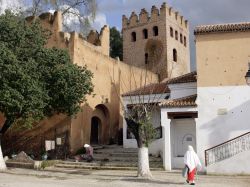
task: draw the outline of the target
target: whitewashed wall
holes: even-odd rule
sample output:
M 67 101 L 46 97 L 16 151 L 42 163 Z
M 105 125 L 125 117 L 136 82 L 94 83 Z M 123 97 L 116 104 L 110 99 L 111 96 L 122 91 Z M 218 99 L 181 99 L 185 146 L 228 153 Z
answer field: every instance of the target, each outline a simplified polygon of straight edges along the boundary
M 149 146 L 149 154 L 151 154 L 155 156 L 162 156 L 163 148 L 163 138 L 159 139 L 157 139 L 152 142 Z M 127 136 L 127 124 L 125 120 L 124 119 L 124 123 L 123 130 L 124 130 L 123 135 L 125 135 L 123 144 L 124 148 L 137 148 L 137 143 L 135 139 L 127 139 L 126 134 Z M 152 115 L 152 123 L 154 127 L 154 128 L 162 126 L 161 125 L 160 109 L 159 109 L 155 111 L 154 111 Z
M 142 103 L 142 100 L 144 103 L 151 102 L 160 102 L 164 100 L 169 94 L 170 93 L 166 93 L 164 94 L 157 94 L 140 96 L 128 96 L 123 98 L 124 104 L 126 107 L 129 103 L 130 104 Z M 149 146 L 149 154 L 151 154 L 157 156 L 161 155 L 162 157 L 163 151 L 163 138 L 153 141 Z M 123 147 L 126 148 L 137 148 L 137 143 L 135 139 L 127 139 L 127 124 L 124 118 L 123 123 Z M 161 122 L 160 109 L 157 110 L 152 113 L 152 122 L 155 128 L 161 126 Z
M 196 82 L 192 82 L 190 83 L 173 84 L 168 85 L 168 86 L 171 91 L 170 98 L 168 99 L 175 99 L 185 97 L 192 95 L 197 94 L 197 84 Z
M 198 154 L 201 159 L 204 167 L 205 156 L 204 153 L 205 150 L 229 140 L 250 131 L 250 86 L 229 86 L 227 87 L 199 87 L 197 91 L 198 93 L 197 103 L 198 105 L 198 118 L 196 122 L 197 126 L 196 133 L 197 131 L 197 148 Z M 250 167 L 250 164 L 247 165 Z M 203 169 L 206 170 L 206 168 Z
M 161 111 L 161 122 L 163 134 L 163 166 L 165 170 L 171 170 L 173 166 L 172 165 L 172 154 L 171 135 L 171 119 L 168 118 L 168 112 L 196 112 L 198 108 L 194 107 L 188 107 L 186 108 L 162 108 Z
M 245 151 L 247 152 L 242 152 L 235 156 L 217 163 L 218 164 L 213 164 L 207 167 L 207 173 L 212 174 L 230 174 L 228 175 L 240 174 L 249 175 L 250 173 L 249 161 L 250 155 L 250 151 Z

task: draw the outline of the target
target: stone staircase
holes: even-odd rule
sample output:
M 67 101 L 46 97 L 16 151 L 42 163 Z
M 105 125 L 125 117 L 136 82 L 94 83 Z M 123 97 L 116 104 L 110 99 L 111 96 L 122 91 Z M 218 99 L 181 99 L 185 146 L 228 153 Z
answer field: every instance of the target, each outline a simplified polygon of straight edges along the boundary
M 75 160 L 71 160 L 61 161 L 55 165 L 55 168 L 60 169 L 58 168 L 73 169 L 96 169 L 96 170 L 100 169 L 107 170 L 105 169 L 116 170 L 137 170 L 137 149 L 132 148 L 128 148 L 126 149 L 121 146 L 114 145 L 110 146 L 94 146 L 94 161 L 89 163 L 90 162 L 75 162 Z M 160 157 L 156 157 L 150 156 L 150 166 L 151 170 L 163 170 L 163 165 L 162 160 Z

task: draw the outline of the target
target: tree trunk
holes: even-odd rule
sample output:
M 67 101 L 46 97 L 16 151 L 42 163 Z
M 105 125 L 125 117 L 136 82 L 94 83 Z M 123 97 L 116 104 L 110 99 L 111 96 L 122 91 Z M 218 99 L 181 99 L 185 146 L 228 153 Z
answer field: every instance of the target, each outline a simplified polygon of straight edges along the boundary
M 2 136 L 0 133 L 0 171 L 2 171 L 7 169 L 3 156 L 1 146 L 1 140 Z
M 149 164 L 149 160 L 148 147 L 143 146 L 138 148 L 138 177 L 140 177 L 148 179 L 152 178 L 152 173 L 151 175 Z

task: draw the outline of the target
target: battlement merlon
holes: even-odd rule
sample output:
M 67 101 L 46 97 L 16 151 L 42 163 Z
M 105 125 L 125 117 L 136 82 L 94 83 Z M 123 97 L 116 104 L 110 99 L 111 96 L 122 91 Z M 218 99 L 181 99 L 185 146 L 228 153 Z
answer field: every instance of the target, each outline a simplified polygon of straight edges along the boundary
M 184 19 L 185 18 L 181 15 L 180 15 L 178 11 L 174 11 L 173 8 L 168 6 L 167 3 L 163 3 L 161 6 L 160 10 L 155 6 L 153 5 L 151 9 L 151 15 L 149 14 L 145 8 L 141 9 L 139 16 L 133 11 L 128 19 L 125 14 L 124 16 L 123 14 L 122 21 L 122 25 L 123 29 L 131 28 L 134 27 L 139 26 L 148 22 L 152 22 L 160 20 L 163 20 L 168 18 L 176 22 L 182 27 L 185 29 L 188 29 L 188 21 Z
M 37 16 L 32 16 L 26 17 L 26 21 L 30 22 L 36 19 L 39 19 L 43 27 L 43 28 L 47 29 L 51 31 L 54 39 L 52 39 L 54 44 L 48 45 L 49 46 L 57 45 L 66 47 L 76 42 L 78 42 L 74 40 L 79 40 L 79 41 L 83 40 L 88 42 L 91 44 L 93 44 L 93 48 L 99 47 L 103 54 L 110 56 L 109 55 L 109 48 L 110 44 L 109 43 L 110 31 L 108 26 L 106 25 L 101 29 L 100 34 L 97 31 L 95 35 L 94 35 L 92 30 L 89 34 L 86 40 L 80 33 L 74 32 L 69 33 L 63 32 L 63 21 L 62 14 L 60 11 L 56 12 L 52 13 L 46 12 L 48 13 L 42 13 L 41 15 Z M 91 39 L 89 39 L 89 36 L 91 36 Z
M 139 15 L 139 22 L 142 23 L 147 23 L 149 18 L 149 15 L 146 9 L 144 8 L 145 9 L 141 9 L 141 11 Z

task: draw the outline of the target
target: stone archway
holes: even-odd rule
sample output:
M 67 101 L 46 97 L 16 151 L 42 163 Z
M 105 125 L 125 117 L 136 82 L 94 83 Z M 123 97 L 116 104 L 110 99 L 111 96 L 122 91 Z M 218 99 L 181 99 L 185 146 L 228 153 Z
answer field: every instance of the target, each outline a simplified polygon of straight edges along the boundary
M 91 144 L 107 144 L 109 140 L 110 136 L 110 117 L 108 107 L 102 104 L 100 104 L 96 106 L 94 111 L 93 112 L 91 120 L 91 125 L 90 140 Z

